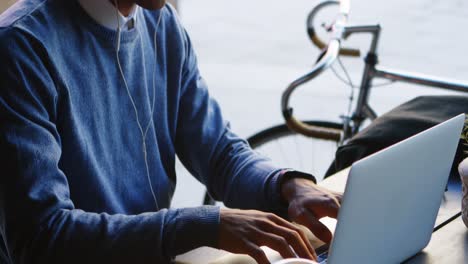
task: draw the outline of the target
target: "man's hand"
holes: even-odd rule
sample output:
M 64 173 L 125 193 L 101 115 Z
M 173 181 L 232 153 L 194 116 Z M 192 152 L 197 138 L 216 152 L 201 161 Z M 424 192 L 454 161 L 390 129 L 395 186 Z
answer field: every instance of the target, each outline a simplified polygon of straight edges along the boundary
M 325 188 L 320 187 L 310 180 L 301 178 L 293 178 L 285 181 L 281 187 L 282 197 L 289 203 L 288 214 L 291 220 L 307 227 L 321 240 L 326 243 L 330 243 L 332 239 L 332 234 L 328 228 L 319 221 L 320 218 L 328 216 L 328 217 L 337 218 L 339 208 L 341 203 L 342 195 L 325 189 Z
M 220 229 L 219 246 L 220 248 L 233 253 L 247 254 L 254 258 L 260 264 L 268 264 L 269 262 L 264 252 L 260 248 L 260 246 L 267 246 L 280 253 L 283 258 L 291 258 L 296 257 L 294 251 L 299 257 L 303 258 L 316 260 L 316 255 L 314 250 L 302 230 L 285 220 L 279 217 L 274 214 L 251 210 L 221 209 L 220 214 Z

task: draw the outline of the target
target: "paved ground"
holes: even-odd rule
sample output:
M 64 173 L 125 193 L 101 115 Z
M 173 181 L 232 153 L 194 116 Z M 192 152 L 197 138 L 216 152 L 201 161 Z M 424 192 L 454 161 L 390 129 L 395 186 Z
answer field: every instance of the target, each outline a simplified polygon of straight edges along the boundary
M 307 14 L 317 1 L 297 0 L 290 2 L 266 0 L 189 0 L 180 0 L 179 7 L 181 16 L 196 48 L 202 72 L 209 85 L 212 93 L 218 100 L 223 108 L 226 118 L 230 120 L 235 131 L 242 136 L 247 136 L 265 127 L 282 121 L 279 108 L 280 94 L 287 84 L 310 69 L 318 52 L 309 42 L 306 36 L 304 23 Z M 381 64 L 389 67 L 440 75 L 451 78 L 468 80 L 468 51 L 466 47 L 468 40 L 468 2 L 461 0 L 446 1 L 440 0 L 388 1 L 352 0 L 351 23 L 381 23 L 383 30 L 379 52 Z M 297 94 L 293 101 L 298 116 L 322 119 L 335 119 L 345 111 L 346 97 L 350 91 L 330 73 L 326 73 Z M 371 99 L 373 107 L 381 113 L 419 94 L 441 93 L 433 89 L 423 89 L 415 86 L 396 84 L 391 86 L 374 89 Z M 202 186 L 182 171 L 172 206 L 191 206 L 200 204 L 203 191 Z M 345 62 L 355 82 L 359 81 L 362 64 L 362 59 L 347 59 Z M 369 38 L 365 36 L 354 36 L 349 41 L 350 45 L 367 48 Z

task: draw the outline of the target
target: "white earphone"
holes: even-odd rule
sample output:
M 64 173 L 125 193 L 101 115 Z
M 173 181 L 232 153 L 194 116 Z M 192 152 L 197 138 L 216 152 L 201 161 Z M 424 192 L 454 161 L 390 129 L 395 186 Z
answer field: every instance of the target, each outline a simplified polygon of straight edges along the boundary
M 150 115 L 150 119 L 144 130 L 140 121 L 137 108 L 134 100 L 131 94 L 121 65 L 119 56 L 121 37 L 121 27 L 119 17 L 118 1 L 114 0 L 116 11 L 116 16 L 118 24 L 117 30 L 116 47 L 115 49 L 118 68 L 128 95 L 134 110 L 135 115 L 137 124 L 141 135 L 142 144 L 142 148 L 144 156 L 144 160 L 146 169 L 147 178 L 150 190 L 153 197 L 156 208 L 156 211 L 159 211 L 159 207 L 157 199 L 155 193 L 153 189 L 151 180 L 149 170 L 147 155 L 146 137 L 150 127 L 153 122 L 154 108 L 155 108 L 156 80 L 156 67 L 154 67 L 153 72 L 153 96 L 151 110 Z M 154 58 L 156 64 L 157 62 L 157 33 L 161 19 L 161 14 L 160 12 L 158 19 L 153 38 L 154 44 L 154 50 L 155 54 Z

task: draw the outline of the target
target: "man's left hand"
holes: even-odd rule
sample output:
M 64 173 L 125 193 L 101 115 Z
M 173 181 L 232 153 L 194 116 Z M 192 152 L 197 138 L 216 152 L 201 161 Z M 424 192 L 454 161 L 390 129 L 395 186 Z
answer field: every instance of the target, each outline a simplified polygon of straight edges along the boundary
M 332 239 L 332 233 L 326 226 L 319 221 L 320 218 L 327 217 L 337 218 L 338 212 L 341 202 L 342 194 L 331 191 L 317 185 L 310 180 L 302 178 L 291 178 L 293 179 L 288 179 L 281 185 L 281 191 L 282 197 L 289 203 L 288 214 L 291 220 L 307 227 L 321 240 L 326 243 L 330 243 Z

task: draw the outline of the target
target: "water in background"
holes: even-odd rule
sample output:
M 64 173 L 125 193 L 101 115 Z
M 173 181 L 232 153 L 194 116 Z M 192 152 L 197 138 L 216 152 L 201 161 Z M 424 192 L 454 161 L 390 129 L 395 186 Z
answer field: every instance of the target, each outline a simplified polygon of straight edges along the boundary
M 182 20 L 191 37 L 197 52 L 202 73 L 209 85 L 212 95 L 217 98 L 223 109 L 225 117 L 230 120 L 233 128 L 239 135 L 246 137 L 261 129 L 282 121 L 279 103 L 281 92 L 291 81 L 310 70 L 318 54 L 318 50 L 309 42 L 305 32 L 305 20 L 308 13 L 318 1 L 300 0 L 289 2 L 274 0 L 235 0 L 179 0 L 179 9 Z M 380 23 L 383 28 L 379 49 L 380 64 L 387 67 L 433 74 L 451 78 L 468 80 L 468 0 L 415 0 L 411 1 L 351 0 L 350 23 Z M 304 118 L 339 120 L 338 116 L 346 111 L 349 89 L 337 80 L 332 73 L 327 72 L 299 91 L 292 101 L 297 115 Z M 371 104 L 378 113 L 382 113 L 403 102 L 421 94 L 438 94 L 447 92 L 404 84 L 395 84 L 391 86 L 378 88 L 372 91 Z M 178 184 L 173 202 L 174 207 L 201 205 L 204 188 L 179 166 Z M 362 59 L 343 59 L 354 80 L 358 83 L 362 69 Z M 365 50 L 369 45 L 369 37 L 363 36 L 352 36 L 347 43 Z

